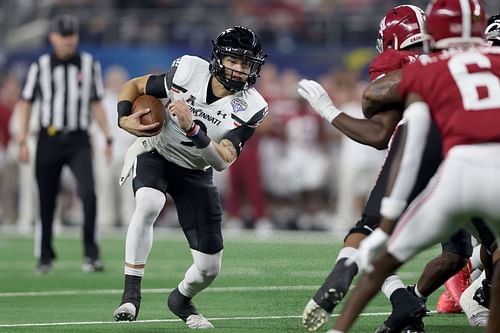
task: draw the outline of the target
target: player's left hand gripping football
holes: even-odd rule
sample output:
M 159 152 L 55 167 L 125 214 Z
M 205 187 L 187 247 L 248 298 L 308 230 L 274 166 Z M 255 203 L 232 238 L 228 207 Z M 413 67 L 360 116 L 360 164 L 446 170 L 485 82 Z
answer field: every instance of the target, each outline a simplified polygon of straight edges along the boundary
M 374 258 L 385 245 L 389 237 L 384 231 L 378 228 L 360 243 L 359 247 L 355 255 L 347 260 L 345 264 L 350 265 L 356 262 L 360 271 L 371 272 L 373 271 L 373 267 L 372 262 Z
M 159 133 L 151 132 L 161 125 L 157 122 L 152 124 L 146 125 L 141 124 L 140 117 L 152 111 L 148 108 L 144 109 L 134 113 L 128 116 L 124 116 L 120 118 L 119 123 L 120 127 L 131 134 L 140 137 L 144 137 L 153 136 Z
M 188 105 L 184 99 L 178 99 L 180 100 L 172 101 L 168 106 L 169 110 L 177 119 L 179 126 L 182 130 L 187 131 L 191 128 L 193 122 L 192 113 Z
M 315 112 L 317 112 L 320 116 L 324 118 L 330 123 L 342 112 L 335 107 L 331 99 L 328 94 L 322 86 L 317 81 L 311 80 L 302 79 L 298 84 L 298 92 L 303 98 L 307 100 Z

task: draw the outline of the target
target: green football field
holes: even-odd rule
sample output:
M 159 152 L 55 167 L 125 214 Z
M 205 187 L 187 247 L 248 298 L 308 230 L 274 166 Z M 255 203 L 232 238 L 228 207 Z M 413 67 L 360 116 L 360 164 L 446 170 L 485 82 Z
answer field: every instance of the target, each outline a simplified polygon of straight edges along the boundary
M 106 267 L 105 273 L 81 273 L 81 246 L 78 234 L 66 236 L 57 236 L 55 245 L 58 256 L 54 269 L 49 275 L 39 276 L 34 273 L 33 238 L 4 234 L 0 236 L 0 332 L 162 332 L 186 332 L 190 331 L 166 309 L 165 301 L 169 290 L 176 286 L 191 263 L 189 250 L 183 237 L 178 231 L 156 229 L 154 247 L 149 259 L 143 284 L 142 303 L 138 322 L 112 322 L 112 313 L 120 301 L 123 278 L 124 232 L 121 231 L 101 237 L 102 252 Z M 327 235 L 299 233 L 280 233 L 266 239 L 258 239 L 250 233 L 226 236 L 222 271 L 212 286 L 194 299 L 196 305 L 215 326 L 214 332 L 252 332 L 256 333 L 281 332 L 306 332 L 301 323 L 301 314 L 304 306 L 331 269 L 341 242 Z M 427 331 L 443 333 L 480 332 L 483 330 L 469 327 L 464 315 L 439 315 L 432 313 L 425 320 Z M 378 296 L 365 310 L 363 315 L 358 320 L 352 332 L 372 333 L 390 312 L 390 306 L 383 296 Z M 403 267 L 400 273 L 406 283 L 413 283 L 427 260 L 439 252 L 438 246 L 419 256 Z M 438 293 L 428 301 L 429 308 L 433 311 Z

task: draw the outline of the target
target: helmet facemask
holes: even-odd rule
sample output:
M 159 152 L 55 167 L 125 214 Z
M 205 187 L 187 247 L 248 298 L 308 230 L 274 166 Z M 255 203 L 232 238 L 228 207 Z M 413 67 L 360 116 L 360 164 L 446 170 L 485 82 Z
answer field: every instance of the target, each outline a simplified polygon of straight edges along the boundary
M 489 18 L 486 29 L 485 30 L 485 37 L 486 41 L 492 45 L 496 46 L 500 46 L 500 13 Z
M 263 55 L 260 43 L 257 37 L 250 29 L 242 27 L 233 27 L 222 32 L 213 42 L 212 60 L 210 66 L 210 70 L 214 76 L 218 79 L 225 88 L 233 93 L 251 88 L 255 84 L 260 72 L 262 66 L 265 62 L 266 55 Z M 241 62 L 248 66 L 248 71 L 242 72 L 237 71 L 224 66 L 223 61 L 225 57 L 229 57 Z

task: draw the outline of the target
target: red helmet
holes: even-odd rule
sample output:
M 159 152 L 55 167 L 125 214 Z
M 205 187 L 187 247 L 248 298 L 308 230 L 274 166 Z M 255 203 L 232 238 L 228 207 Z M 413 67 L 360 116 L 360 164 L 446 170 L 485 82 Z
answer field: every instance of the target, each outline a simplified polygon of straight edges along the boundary
M 483 45 L 483 35 L 486 24 L 486 16 L 484 11 L 480 4 L 480 0 L 433 0 L 429 5 L 426 12 L 426 29 L 434 48 L 439 49 L 464 46 L 479 45 Z
M 398 50 L 403 49 L 409 46 L 423 41 L 424 36 L 422 32 L 424 27 L 425 17 L 423 10 L 418 7 L 411 5 L 401 5 L 391 9 L 380 22 L 377 43 L 377 50 L 380 52 L 390 49 Z

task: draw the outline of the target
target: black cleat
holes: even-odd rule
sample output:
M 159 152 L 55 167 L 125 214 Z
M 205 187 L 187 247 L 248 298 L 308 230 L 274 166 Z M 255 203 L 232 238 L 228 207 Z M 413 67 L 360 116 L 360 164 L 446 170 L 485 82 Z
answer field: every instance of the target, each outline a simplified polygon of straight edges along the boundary
M 192 314 L 199 314 L 199 312 L 192 302 L 191 299 L 183 295 L 179 292 L 178 288 L 173 289 L 170 294 L 167 303 L 168 307 L 173 313 L 184 321 Z
M 405 333 L 426 333 L 422 317 L 418 317 L 420 318 L 416 318 L 413 323 L 404 328 L 402 332 Z
M 391 317 L 389 317 L 376 331 L 375 333 L 425 333 L 425 330 L 422 318 L 418 318 L 413 320 L 413 323 L 402 329 L 399 327 L 392 326 L 395 325 L 390 321 Z
M 173 289 L 168 297 L 167 304 L 168 308 L 178 317 L 184 321 L 188 327 L 195 329 L 210 329 L 215 327 L 201 314 L 199 312 L 192 302 L 190 298 L 183 295 L 179 292 L 178 288 Z
M 141 298 L 141 291 L 140 286 L 142 278 L 137 276 L 125 275 L 125 286 L 120 305 L 113 313 L 113 317 L 115 321 L 135 321 L 137 318 L 139 313 Z
M 391 295 L 392 313 L 376 331 L 375 333 L 425 333 L 425 331 L 422 319 L 426 314 L 427 311 L 423 300 L 413 295 L 406 289 L 398 289 Z

